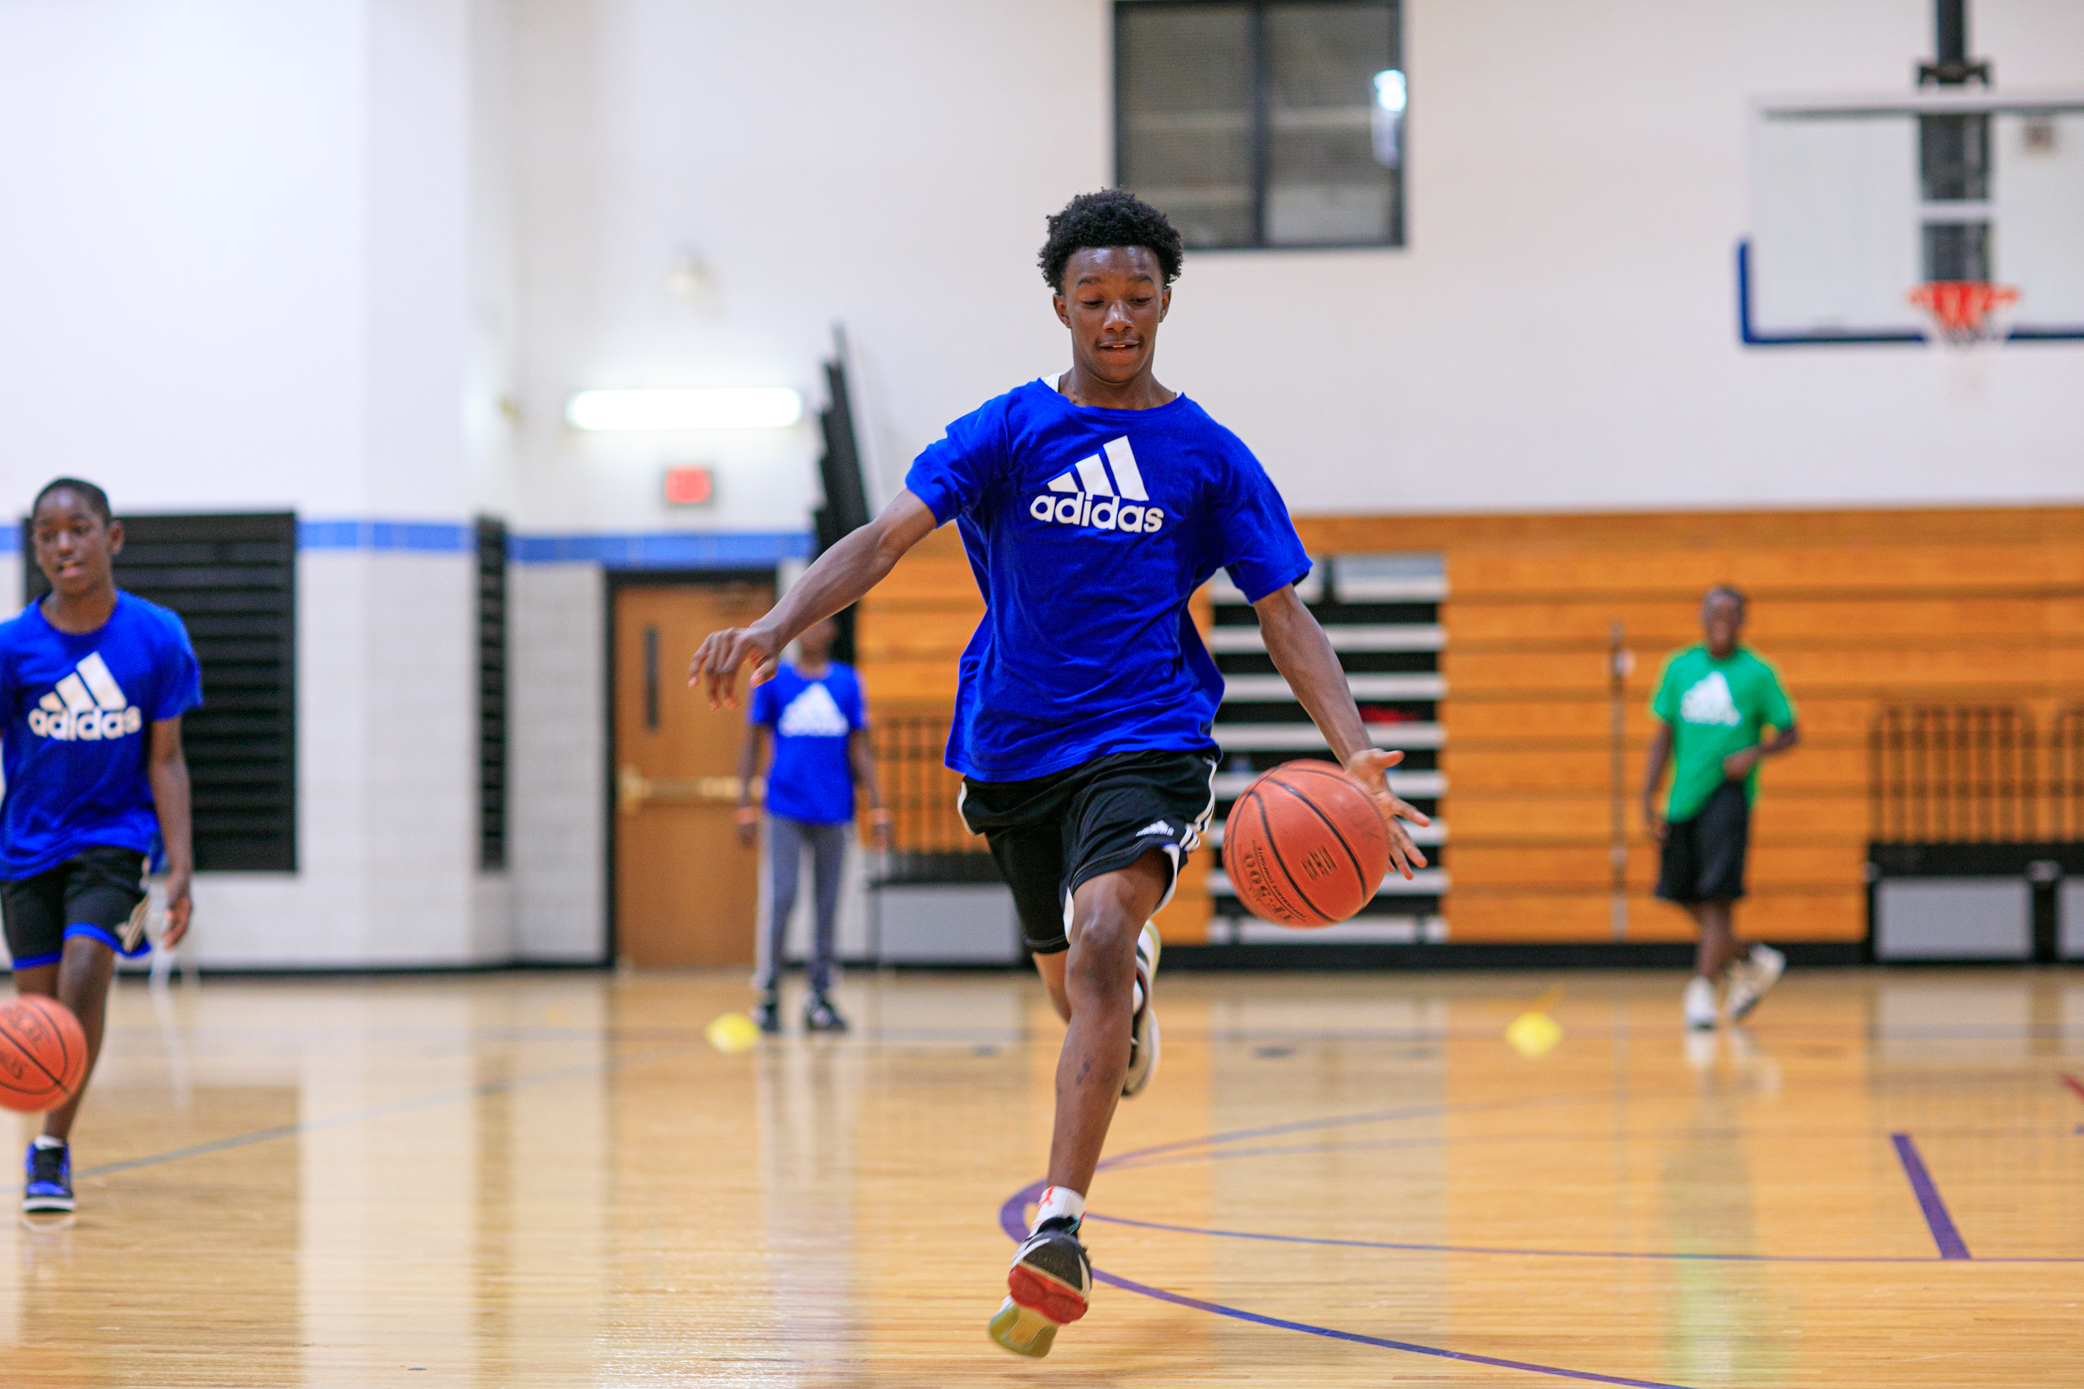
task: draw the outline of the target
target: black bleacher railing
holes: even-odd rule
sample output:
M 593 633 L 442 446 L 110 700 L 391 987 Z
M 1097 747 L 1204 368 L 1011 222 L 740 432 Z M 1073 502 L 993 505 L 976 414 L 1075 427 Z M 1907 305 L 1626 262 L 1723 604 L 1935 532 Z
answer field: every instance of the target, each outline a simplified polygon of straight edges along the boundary
M 2029 958 L 2045 962 L 2079 955 L 2084 927 L 2063 924 L 2064 881 L 2084 874 L 2084 709 L 2074 705 L 2057 711 L 2049 740 L 2039 740 L 2031 710 L 2019 705 L 1913 705 L 1883 708 L 1870 729 L 1870 938 L 1878 959 Z M 1975 905 L 1946 893 L 1987 891 Z M 2004 885 L 2023 882 L 2026 896 L 2008 896 Z
M 983 838 L 970 835 L 957 809 L 961 778 L 943 762 L 950 728 L 950 714 L 886 717 L 875 722 L 872 737 L 883 794 L 892 818 L 892 849 L 873 876 L 878 883 L 966 883 L 998 881 L 1000 877 Z
M 2047 833 L 2052 840 L 2063 842 L 2084 842 L 2084 705 L 2071 705 L 2057 711 L 2048 745 L 2044 786 L 2047 815 Z
M 1993 843 L 2033 841 L 2038 838 L 2038 778 L 2034 730 L 2030 710 L 2010 705 L 1939 706 L 1919 705 L 1884 708 L 1875 720 L 1870 735 L 1871 839 L 1882 844 Z

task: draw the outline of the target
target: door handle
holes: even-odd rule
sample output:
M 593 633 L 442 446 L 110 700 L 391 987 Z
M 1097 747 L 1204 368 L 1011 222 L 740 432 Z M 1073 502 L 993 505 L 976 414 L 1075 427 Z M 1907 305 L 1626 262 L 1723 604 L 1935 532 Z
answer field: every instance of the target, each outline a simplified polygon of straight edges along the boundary
M 646 777 L 635 765 L 623 765 L 617 776 L 617 798 L 619 811 L 626 816 L 636 815 L 646 804 L 654 802 L 681 804 L 736 804 L 741 798 L 745 783 L 736 776 L 680 777 Z M 763 778 L 754 778 L 751 789 L 756 800 L 764 794 Z

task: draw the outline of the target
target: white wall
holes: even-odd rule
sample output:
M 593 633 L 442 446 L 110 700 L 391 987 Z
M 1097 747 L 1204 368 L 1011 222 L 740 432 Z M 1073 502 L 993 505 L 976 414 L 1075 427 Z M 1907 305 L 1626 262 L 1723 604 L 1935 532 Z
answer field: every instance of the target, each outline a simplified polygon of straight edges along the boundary
M 0 458 L 0 493 L 20 509 L 43 479 L 65 470 L 100 480 L 126 512 L 295 508 L 302 517 L 461 520 L 510 473 L 510 426 L 465 435 L 472 399 L 508 389 L 514 324 L 513 170 L 498 0 L 87 0 L 66 4 L 0 2 L 0 182 L 10 198 L 0 232 L 0 408 L 12 445 Z M 308 548 L 299 558 L 299 872 L 203 875 L 193 955 L 214 966 L 460 964 L 515 955 L 507 884 L 476 873 L 474 575 L 468 552 Z
M 2084 395 L 2084 345 L 2017 346 L 2000 355 L 1978 390 L 1952 390 L 1930 351 L 1897 347 L 1760 351 L 1737 343 L 1732 253 L 1746 226 L 1746 112 L 1755 95 L 1792 90 L 1903 92 L 1932 45 L 1930 0 L 1676 4 L 1655 0 L 1409 0 L 1410 242 L 1407 250 L 1191 254 L 1165 334 L 1160 376 L 1199 398 L 1260 452 L 1297 511 L 1383 511 L 2023 501 L 2084 496 L 2075 402 Z M 746 437 L 612 445 L 562 437 L 543 424 L 575 385 L 812 381 L 833 317 L 849 324 L 884 495 L 947 420 L 1067 357 L 1033 261 L 1047 211 L 1111 178 L 1108 5 L 1104 1 L 692 4 L 679 0 L 524 0 L 529 488 L 554 511 L 664 523 L 646 495 L 654 466 L 679 450 L 722 463 L 728 509 L 759 484 L 778 509 L 802 505 L 812 441 Z M 1977 0 L 1972 32 L 2006 86 L 2084 86 L 2084 12 L 2062 0 Z M 696 247 L 715 285 L 697 304 L 666 292 L 668 266 Z

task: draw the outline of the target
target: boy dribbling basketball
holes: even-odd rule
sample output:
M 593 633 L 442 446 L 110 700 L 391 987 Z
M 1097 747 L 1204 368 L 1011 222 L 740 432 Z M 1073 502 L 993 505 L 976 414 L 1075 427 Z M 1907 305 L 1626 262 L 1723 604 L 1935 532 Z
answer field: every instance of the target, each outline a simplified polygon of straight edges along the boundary
M 99 1052 L 116 952 L 143 953 L 144 872 L 162 845 L 168 874 L 165 946 L 176 945 L 189 928 L 192 872 L 189 782 L 180 739 L 181 716 L 201 704 L 200 671 L 183 624 L 174 613 L 117 588 L 111 567 L 124 537 L 101 488 L 77 479 L 59 478 L 39 492 L 30 515 L 34 558 L 53 591 L 0 626 L 0 751 L 7 785 L 0 806 L 0 904 L 17 993 L 54 997 L 76 1015 L 87 1037 L 89 1077 Z M 24 1212 L 73 1211 L 69 1137 L 85 1088 L 49 1115 L 25 1155 Z
M 861 598 L 938 525 L 956 520 L 988 610 L 962 659 L 947 762 L 964 776 L 961 810 L 971 831 L 983 834 L 1013 895 L 1027 945 L 1067 1030 L 1059 1063 L 1047 1190 L 1008 1276 L 1009 1295 L 988 1325 L 993 1339 L 1016 1354 L 1046 1355 L 1058 1328 L 1086 1313 L 1092 1271 L 1078 1231 L 1115 1104 L 1147 1086 L 1159 1058 L 1159 1035 L 1150 1000 L 1160 943 L 1148 919 L 1170 898 L 1181 859 L 1196 847 L 1212 809 L 1217 748 L 1209 733 L 1224 686 L 1188 612 L 1192 593 L 1223 568 L 1255 605 L 1268 653 L 1345 768 L 1383 814 L 1399 870 L 1426 862 L 1396 819 L 1427 821 L 1390 792 L 1383 774 L 1402 754 L 1375 750 L 1331 646 L 1293 587 L 1311 568 L 1277 493 L 1253 454 L 1192 401 L 1155 381 L 1154 345 L 1181 262 L 1181 238 L 1161 213 L 1120 189 L 1080 196 L 1050 220 L 1040 264 L 1073 347 L 1070 371 L 1022 385 L 957 421 L 913 463 L 905 489 L 878 518 L 828 550 L 760 623 L 711 635 L 692 660 L 689 683 L 706 682 L 712 708 L 735 700 L 735 672 L 749 661 L 761 681 L 796 633 Z

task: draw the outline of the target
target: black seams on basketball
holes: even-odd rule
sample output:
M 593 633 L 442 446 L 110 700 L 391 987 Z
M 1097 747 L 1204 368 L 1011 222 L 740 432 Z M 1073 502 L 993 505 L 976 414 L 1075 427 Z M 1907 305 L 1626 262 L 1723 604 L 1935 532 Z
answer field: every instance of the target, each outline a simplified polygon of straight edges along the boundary
M 1226 822 L 1223 850 L 1224 865 L 1238 899 L 1255 915 L 1282 925 L 1320 927 L 1349 919 L 1370 901 L 1389 870 L 1389 841 L 1379 812 L 1365 792 L 1334 765 L 1308 760 L 1283 764 L 1257 777 L 1235 803 Z

